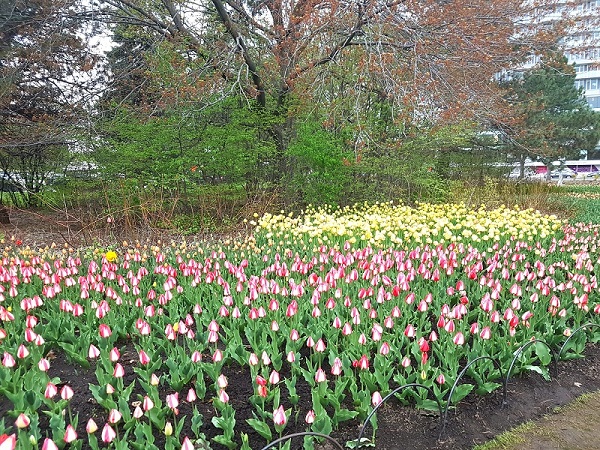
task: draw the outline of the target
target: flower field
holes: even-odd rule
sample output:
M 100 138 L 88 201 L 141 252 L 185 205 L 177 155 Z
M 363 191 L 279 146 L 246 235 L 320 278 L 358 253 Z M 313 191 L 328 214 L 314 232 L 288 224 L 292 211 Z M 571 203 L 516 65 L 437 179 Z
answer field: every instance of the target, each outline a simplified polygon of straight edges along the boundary
M 547 376 L 553 349 L 561 349 L 560 358 L 573 358 L 582 352 L 586 341 L 600 337 L 595 327 L 570 335 L 584 324 L 600 324 L 597 271 L 600 228 L 588 224 L 570 225 L 531 210 L 500 208 L 470 210 L 463 205 L 420 205 L 414 209 L 403 205 L 381 204 L 339 209 L 311 209 L 299 217 L 284 213 L 257 218 L 251 237 L 209 247 L 183 242 L 151 246 L 129 242 L 106 250 L 32 250 L 19 246 L 5 248 L 0 269 L 0 449 L 108 448 L 127 449 L 261 448 L 291 430 L 307 430 L 328 435 L 346 421 L 361 424 L 386 395 L 399 386 L 414 383 L 427 387 L 399 392 L 399 400 L 427 410 L 458 403 L 472 391 L 485 395 L 501 386 L 503 374 L 532 370 Z M 483 355 L 491 358 L 469 366 L 466 380 L 454 385 L 465 364 Z M 72 364 L 73 374 L 55 373 L 53 363 L 63 359 Z M 233 375 L 245 377 L 247 390 L 229 381 Z M 75 390 L 69 380 L 78 379 L 86 382 Z M 367 437 L 376 439 L 374 421 Z

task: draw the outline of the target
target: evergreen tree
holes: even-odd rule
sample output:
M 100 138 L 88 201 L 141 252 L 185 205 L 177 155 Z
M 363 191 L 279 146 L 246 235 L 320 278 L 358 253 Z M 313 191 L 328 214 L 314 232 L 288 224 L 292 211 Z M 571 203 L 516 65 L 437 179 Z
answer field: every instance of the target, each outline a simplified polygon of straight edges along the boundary
M 543 162 L 548 167 L 547 178 L 550 179 L 551 163 L 556 160 L 571 158 L 579 158 L 583 152 L 594 149 L 600 139 L 600 113 L 595 112 L 588 104 L 581 88 L 576 88 L 574 67 L 568 64 L 567 59 L 561 54 L 555 52 L 544 56 L 539 64 L 504 83 L 507 93 L 506 97 L 513 110 L 512 124 L 505 129 L 512 143 L 513 152 L 523 164 L 526 157 Z

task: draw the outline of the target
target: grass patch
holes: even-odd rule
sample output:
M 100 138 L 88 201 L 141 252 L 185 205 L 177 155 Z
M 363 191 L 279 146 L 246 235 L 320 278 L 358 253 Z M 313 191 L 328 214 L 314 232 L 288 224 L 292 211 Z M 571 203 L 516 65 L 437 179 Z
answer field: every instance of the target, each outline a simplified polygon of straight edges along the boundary
M 475 446 L 472 450 L 506 450 L 514 448 L 525 441 L 524 436 L 529 433 L 534 433 L 536 427 L 535 422 L 530 421 L 520 425 L 514 429 L 501 434 L 485 444 Z
M 596 439 L 596 433 L 594 424 L 582 419 L 582 417 L 593 417 L 597 414 L 597 410 L 600 402 L 600 391 L 581 395 L 568 404 L 554 408 L 551 413 L 536 421 L 530 421 L 500 435 L 485 444 L 475 446 L 472 450 L 527 450 L 531 448 L 541 448 L 539 443 L 548 442 L 563 442 L 566 448 L 577 448 L 575 447 L 568 447 L 570 438 L 580 435 L 588 436 L 592 439 Z M 571 430 L 568 434 L 564 432 L 565 427 Z M 557 430 L 562 430 L 561 434 L 557 434 Z

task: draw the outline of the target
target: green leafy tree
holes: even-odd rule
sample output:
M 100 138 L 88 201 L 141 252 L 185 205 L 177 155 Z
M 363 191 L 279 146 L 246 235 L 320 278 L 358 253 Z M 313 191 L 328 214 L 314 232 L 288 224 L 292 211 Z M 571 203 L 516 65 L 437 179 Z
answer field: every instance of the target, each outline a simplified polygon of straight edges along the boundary
M 548 167 L 547 176 L 550 180 L 551 163 L 556 160 L 567 158 L 578 158 L 582 153 L 593 149 L 600 139 L 600 114 L 591 109 L 583 95 L 582 89 L 576 87 L 574 66 L 568 64 L 565 57 L 557 53 L 549 53 L 542 58 L 539 64 L 519 74 L 514 75 L 512 79 L 503 83 L 507 93 L 506 98 L 513 111 L 513 120 L 504 129 L 512 144 L 513 152 L 523 164 L 525 157 L 541 161 Z

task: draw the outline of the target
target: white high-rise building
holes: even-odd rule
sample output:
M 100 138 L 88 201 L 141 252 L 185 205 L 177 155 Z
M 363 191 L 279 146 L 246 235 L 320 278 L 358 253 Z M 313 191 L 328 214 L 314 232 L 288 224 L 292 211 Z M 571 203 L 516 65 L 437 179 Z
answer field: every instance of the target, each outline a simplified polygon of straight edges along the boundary
M 574 25 L 569 28 L 569 32 L 562 42 L 569 62 L 575 65 L 577 86 L 582 87 L 589 104 L 594 109 L 600 111 L 600 0 L 581 0 L 567 4 L 567 17 L 573 19 Z

